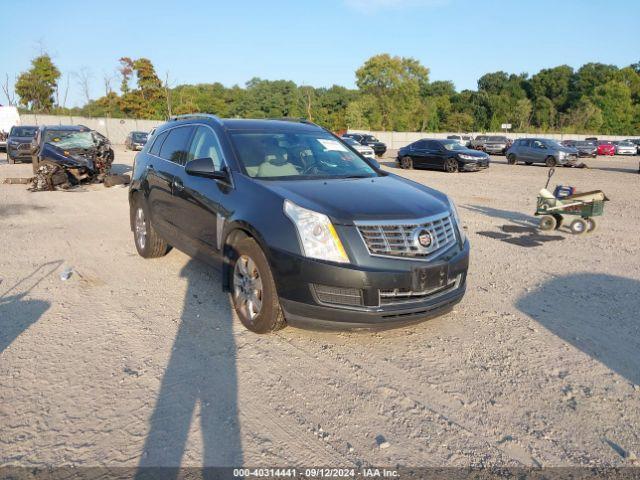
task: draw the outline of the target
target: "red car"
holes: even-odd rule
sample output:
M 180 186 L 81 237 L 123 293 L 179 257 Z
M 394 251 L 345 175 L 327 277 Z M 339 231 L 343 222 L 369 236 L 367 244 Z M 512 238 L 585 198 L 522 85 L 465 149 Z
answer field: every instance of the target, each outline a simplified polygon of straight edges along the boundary
M 603 141 L 599 141 L 598 143 L 597 152 L 598 155 L 605 155 L 614 156 L 615 154 L 615 145 L 611 144 L 611 143 Z

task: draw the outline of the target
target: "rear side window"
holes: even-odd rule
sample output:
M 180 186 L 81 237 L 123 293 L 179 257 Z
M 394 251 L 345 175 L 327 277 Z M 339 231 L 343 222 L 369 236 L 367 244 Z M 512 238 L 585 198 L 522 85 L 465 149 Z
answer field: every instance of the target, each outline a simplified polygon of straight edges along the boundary
M 425 142 L 425 147 L 423 148 L 426 148 L 430 150 L 440 150 L 441 146 L 439 142 L 433 140 L 429 140 Z
M 184 127 L 180 127 L 170 130 L 166 139 L 162 145 L 159 156 L 164 159 L 182 165 L 186 163 L 190 137 L 194 127 L 186 126 Z
M 152 146 L 150 150 L 149 151 L 150 154 L 157 156 L 159 156 L 160 149 L 162 145 L 168 134 L 167 132 L 163 132 L 156 137 Z

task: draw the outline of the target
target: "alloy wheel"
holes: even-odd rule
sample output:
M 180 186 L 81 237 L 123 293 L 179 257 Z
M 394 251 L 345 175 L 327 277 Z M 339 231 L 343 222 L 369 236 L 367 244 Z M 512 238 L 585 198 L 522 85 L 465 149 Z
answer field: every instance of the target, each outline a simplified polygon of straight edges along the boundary
M 136 212 L 134 224 L 136 241 L 140 249 L 144 251 L 146 244 L 147 230 L 146 226 L 146 222 L 144 210 L 139 206 Z
M 254 261 L 246 255 L 241 255 L 235 263 L 233 278 L 233 293 L 236 307 L 243 316 L 250 320 L 254 320 L 259 314 L 262 308 L 263 292 L 262 280 L 260 274 Z

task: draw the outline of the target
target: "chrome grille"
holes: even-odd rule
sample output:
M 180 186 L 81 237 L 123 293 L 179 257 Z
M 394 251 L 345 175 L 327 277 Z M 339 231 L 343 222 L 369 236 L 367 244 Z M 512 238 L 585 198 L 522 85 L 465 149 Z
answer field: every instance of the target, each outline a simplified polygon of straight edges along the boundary
M 363 301 L 362 290 L 353 288 L 347 288 L 327 286 L 325 285 L 314 284 L 314 289 L 319 301 L 323 303 L 330 304 L 352 306 L 363 306 Z
M 454 225 L 450 215 L 446 215 L 415 222 L 381 223 L 356 222 L 357 228 L 367 247 L 370 254 L 386 256 L 419 258 L 428 259 L 432 258 L 454 244 L 456 240 Z M 431 236 L 431 244 L 428 248 L 420 246 L 416 239 L 416 232 L 423 229 L 427 230 Z

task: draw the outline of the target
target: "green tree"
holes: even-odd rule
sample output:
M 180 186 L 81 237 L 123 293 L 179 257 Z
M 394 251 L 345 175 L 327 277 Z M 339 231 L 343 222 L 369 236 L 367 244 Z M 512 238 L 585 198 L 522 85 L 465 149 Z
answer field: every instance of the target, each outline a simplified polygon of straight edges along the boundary
M 602 112 L 603 119 L 602 126 L 602 133 L 623 135 L 632 133 L 632 123 L 634 115 L 634 109 L 631 98 L 631 92 L 628 86 L 621 82 L 614 80 L 596 88 L 594 92 L 594 103 Z
M 545 96 L 541 96 L 535 100 L 533 118 L 535 125 L 543 130 L 549 130 L 556 126 L 556 110 L 553 102 Z
M 382 119 L 381 126 L 384 130 L 392 129 L 395 123 L 401 122 L 406 111 L 416 110 L 419 106 L 420 100 L 420 92 L 424 90 L 428 82 L 429 71 L 416 60 L 411 58 L 392 57 L 388 54 L 382 54 L 371 57 L 356 72 L 357 84 L 362 93 L 373 96 L 379 104 Z
M 33 59 L 29 70 L 20 74 L 17 79 L 15 86 L 15 90 L 20 99 L 21 104 L 35 111 L 51 111 L 54 105 L 54 100 L 53 95 L 57 88 L 57 82 L 61 75 L 59 71 L 48 54 L 43 54 Z
M 555 109 L 562 109 L 569 104 L 574 72 L 572 68 L 566 65 L 556 67 L 542 70 L 533 76 L 529 82 L 534 99 L 545 97 L 553 103 Z

